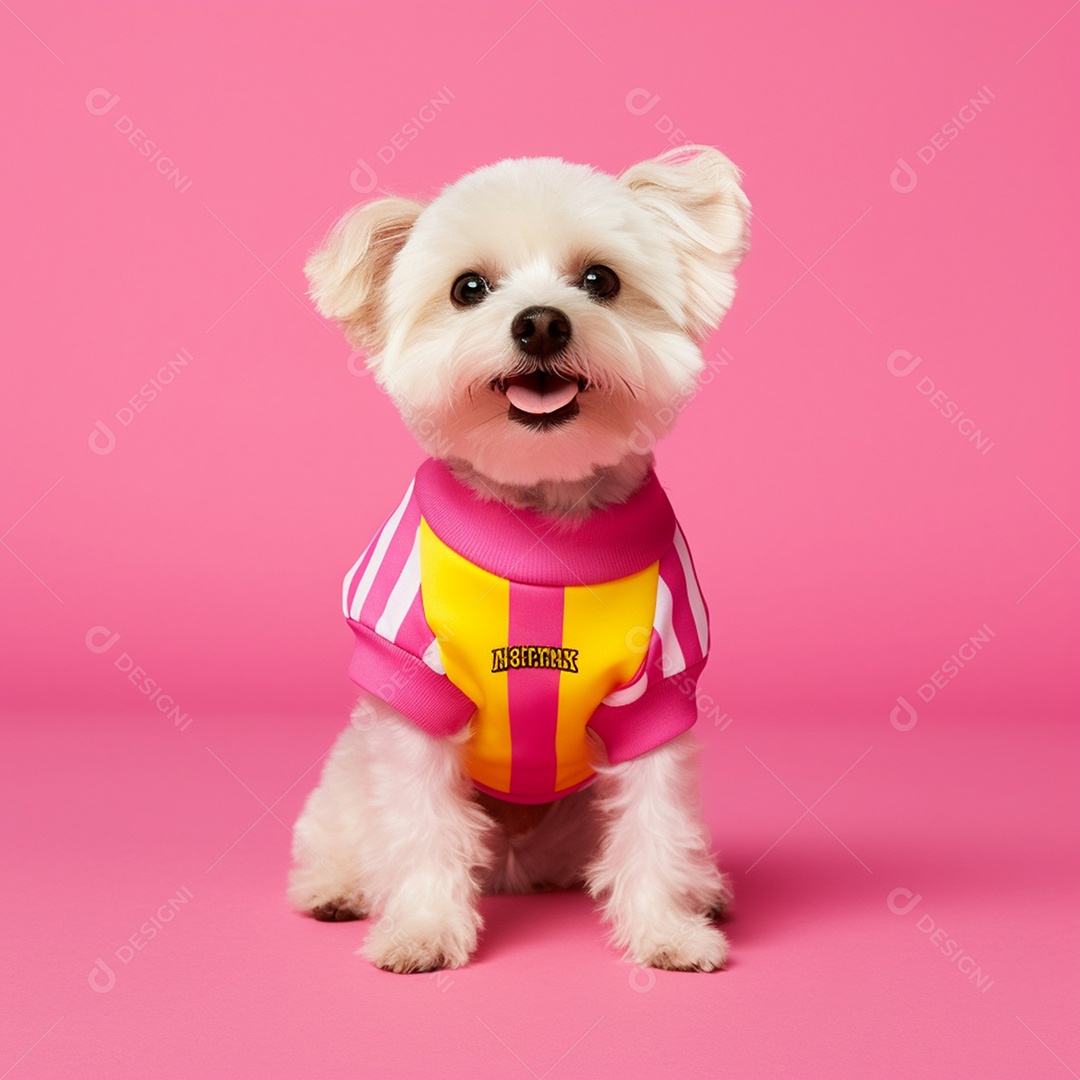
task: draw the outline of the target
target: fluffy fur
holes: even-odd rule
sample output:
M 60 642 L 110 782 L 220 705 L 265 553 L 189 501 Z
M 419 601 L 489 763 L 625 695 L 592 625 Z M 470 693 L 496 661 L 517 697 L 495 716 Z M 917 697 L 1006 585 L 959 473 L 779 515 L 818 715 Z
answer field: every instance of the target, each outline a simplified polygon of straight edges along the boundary
M 536 509 L 569 523 L 634 493 L 651 465 L 651 454 L 639 452 L 643 428 L 651 443 L 664 434 L 675 411 L 664 407 L 692 392 L 703 367 L 699 343 L 733 302 L 735 269 L 745 251 L 749 210 L 735 166 L 711 147 L 686 147 L 634 166 L 618 178 L 556 159 L 507 160 L 466 175 L 427 205 L 397 197 L 381 199 L 346 213 L 306 265 L 312 296 L 322 314 L 340 323 L 424 449 L 447 462 L 481 497 Z M 374 964 L 397 972 L 423 971 L 466 964 L 482 926 L 476 903 L 481 891 L 527 892 L 539 887 L 583 885 L 599 900 L 615 944 L 635 963 L 682 970 L 713 971 L 727 960 L 727 941 L 710 920 L 730 899 L 726 881 L 713 864 L 697 801 L 694 743 L 686 734 L 625 765 L 609 766 L 597 741 L 594 785 L 546 807 L 524 809 L 477 797 L 460 762 L 467 731 L 451 739 L 433 738 L 378 699 L 363 695 L 296 825 L 290 900 L 297 909 L 327 920 L 378 915 L 362 951 Z M 547 373 L 578 381 L 577 412 L 565 423 L 539 428 L 512 421 L 505 383 L 531 368 L 509 327 L 521 311 L 537 307 L 558 309 L 573 327 L 570 341 L 542 364 Z M 464 308 L 451 302 L 451 285 L 465 272 L 480 274 L 491 287 L 481 302 Z M 582 285 L 585 270 L 598 264 L 616 271 L 620 289 L 611 299 L 592 296 Z

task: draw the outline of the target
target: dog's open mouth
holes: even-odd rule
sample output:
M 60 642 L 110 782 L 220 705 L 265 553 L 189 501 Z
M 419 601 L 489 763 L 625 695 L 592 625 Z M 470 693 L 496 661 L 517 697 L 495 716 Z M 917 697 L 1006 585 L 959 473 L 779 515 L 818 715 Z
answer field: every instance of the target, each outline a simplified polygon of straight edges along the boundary
M 579 413 L 578 393 L 586 389 L 585 379 L 578 377 L 569 378 L 540 370 L 524 374 L 515 375 L 496 380 L 492 387 L 506 396 L 509 404 L 508 415 L 510 419 L 531 428 L 540 430 L 564 423 Z

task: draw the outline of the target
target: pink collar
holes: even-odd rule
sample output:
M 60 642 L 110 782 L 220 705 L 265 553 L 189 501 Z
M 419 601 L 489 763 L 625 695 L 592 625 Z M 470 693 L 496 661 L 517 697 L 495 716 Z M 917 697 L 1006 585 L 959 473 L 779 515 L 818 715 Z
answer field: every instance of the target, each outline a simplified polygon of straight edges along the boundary
M 652 470 L 627 502 L 603 508 L 577 524 L 569 525 L 531 510 L 513 508 L 499 502 L 482 500 L 469 488 L 454 477 L 446 463 L 429 458 L 416 473 L 415 493 L 421 514 L 438 538 L 472 563 L 500 577 L 525 584 L 556 586 L 599 584 L 633 574 L 656 562 L 672 544 L 677 521 L 665 493 Z

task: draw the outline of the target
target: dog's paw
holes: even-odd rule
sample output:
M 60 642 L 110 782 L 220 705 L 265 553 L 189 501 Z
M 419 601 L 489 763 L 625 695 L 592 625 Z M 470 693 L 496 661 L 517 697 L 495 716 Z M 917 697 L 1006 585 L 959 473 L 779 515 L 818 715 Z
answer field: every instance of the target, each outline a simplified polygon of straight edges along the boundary
M 733 891 L 730 877 L 726 874 L 721 874 L 719 884 L 712 897 L 706 913 L 710 919 L 723 919 L 728 915 L 733 898 Z
M 422 925 L 396 925 L 384 917 L 372 930 L 360 953 L 376 966 L 384 970 L 402 974 L 432 972 L 440 969 L 461 967 L 467 963 L 476 946 L 477 930 L 475 926 L 454 927 Z
M 355 886 L 340 879 L 335 880 L 330 875 L 314 872 L 308 868 L 296 867 L 291 873 L 287 896 L 288 901 L 297 911 L 321 921 L 344 921 L 367 918 L 368 911 L 363 898 Z
M 366 918 L 367 913 L 357 904 L 344 898 L 326 902 L 310 908 L 306 913 L 317 920 L 327 922 L 351 921 Z
M 688 918 L 671 933 L 659 935 L 652 933 L 643 934 L 631 941 L 627 957 L 639 965 L 674 971 L 709 972 L 724 968 L 729 957 L 729 944 L 724 934 L 709 923 L 704 916 Z

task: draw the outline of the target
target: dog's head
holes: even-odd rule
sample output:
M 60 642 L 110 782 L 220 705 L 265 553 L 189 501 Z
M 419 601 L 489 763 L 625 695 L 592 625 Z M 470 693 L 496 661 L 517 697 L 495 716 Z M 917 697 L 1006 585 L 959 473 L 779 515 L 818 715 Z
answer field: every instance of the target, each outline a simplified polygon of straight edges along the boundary
M 426 205 L 400 198 L 384 198 L 349 211 L 306 264 L 312 296 L 323 315 L 339 321 L 424 448 L 436 457 L 461 460 L 498 483 L 516 485 L 579 479 L 642 450 L 642 430 L 653 439 L 665 433 L 676 411 L 670 406 L 692 393 L 703 366 L 699 343 L 723 316 L 734 298 L 734 271 L 745 250 L 749 208 L 733 163 L 711 147 L 684 147 L 630 168 L 618 178 L 552 158 L 506 160 L 467 174 Z

